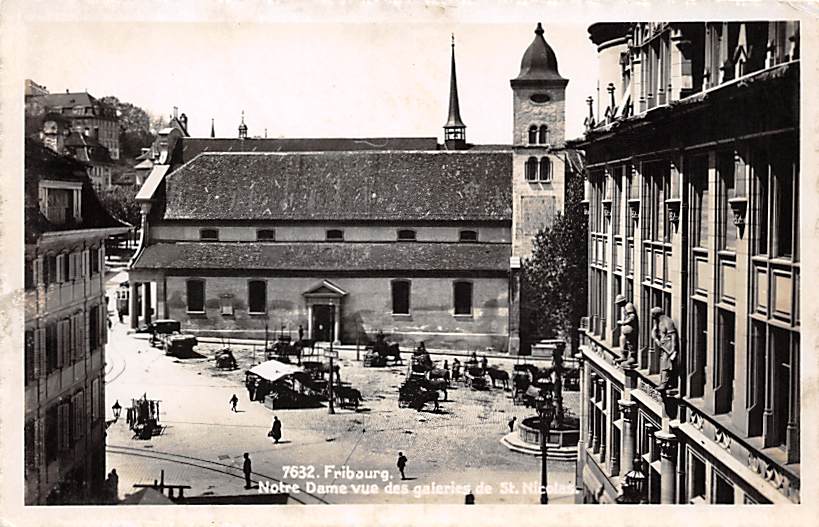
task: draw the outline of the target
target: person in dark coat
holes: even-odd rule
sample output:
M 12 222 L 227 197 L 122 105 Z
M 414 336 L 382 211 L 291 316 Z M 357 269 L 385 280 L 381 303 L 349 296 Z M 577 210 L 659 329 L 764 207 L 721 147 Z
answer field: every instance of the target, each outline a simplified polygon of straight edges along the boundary
M 231 409 L 233 412 L 237 412 L 237 405 L 239 401 L 238 397 L 234 393 L 230 399 Z
M 281 422 L 278 417 L 274 416 L 274 420 L 272 424 L 271 435 L 274 441 L 274 443 L 278 443 L 282 436 Z
M 252 487 L 251 479 L 252 467 L 250 458 L 249 453 L 245 452 L 244 455 L 243 471 L 245 479 L 245 489 L 251 489 Z
M 298 327 L 298 337 L 299 341 L 301 341 L 303 340 L 304 330 L 302 325 L 300 324 Z
M 509 420 L 508 425 L 511 434 L 512 431 L 513 433 L 515 423 L 517 418 L 515 417 L 517 416 L 513 416 L 512 419 Z
M 484 355 L 481 360 L 481 366 L 482 370 L 486 371 L 488 367 L 488 360 L 486 356 Z
M 401 479 L 404 480 L 406 479 L 405 474 L 405 470 L 406 464 L 408 460 L 406 456 L 401 452 L 399 452 L 399 456 L 397 462 L 397 466 L 401 475 Z

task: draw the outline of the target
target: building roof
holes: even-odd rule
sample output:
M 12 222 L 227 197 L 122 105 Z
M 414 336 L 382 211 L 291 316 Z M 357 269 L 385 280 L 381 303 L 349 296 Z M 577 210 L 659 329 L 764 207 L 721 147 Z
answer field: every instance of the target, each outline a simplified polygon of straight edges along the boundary
M 78 159 L 95 164 L 109 164 L 113 163 L 108 149 L 92 136 L 73 131 L 69 135 L 65 140 L 65 147 L 75 155 Z
M 56 93 L 45 95 L 37 96 L 42 102 L 44 104 L 49 107 L 63 107 L 86 106 L 91 106 L 99 101 L 86 92 L 78 92 L 74 93 Z
M 541 23 L 538 23 L 535 33 L 535 38 L 527 49 L 522 58 L 520 72 L 515 81 L 565 80 L 559 75 L 556 55 L 552 49 L 545 40 L 543 36 L 544 32 Z
M 167 269 L 232 270 L 240 266 L 244 270 L 275 271 L 355 272 L 362 271 L 418 272 L 423 271 L 478 272 L 504 272 L 508 270 L 511 244 L 417 242 L 310 242 L 290 243 L 206 242 L 193 241 L 189 242 L 162 242 L 146 247 L 131 267 L 136 270 Z
M 25 146 L 25 194 L 24 198 L 26 227 L 25 231 L 26 243 L 33 243 L 44 232 L 83 229 L 122 228 L 127 229 L 128 225 L 112 217 L 99 201 L 86 174 L 86 164 L 70 157 L 61 155 L 33 140 L 27 138 Z M 39 184 L 41 180 L 79 182 L 83 184 L 81 194 L 82 204 L 82 221 L 60 225 L 54 225 L 40 212 L 39 201 Z
M 512 155 L 507 152 L 434 152 L 337 152 L 303 153 L 212 153 L 202 154 L 166 177 L 165 220 L 265 220 L 426 221 L 512 221 Z
M 364 151 L 413 150 L 436 150 L 438 146 L 437 139 L 433 137 L 362 138 L 250 138 L 246 139 L 230 138 L 187 138 L 183 139 L 183 162 L 190 161 L 202 152 L 308 152 L 341 151 Z

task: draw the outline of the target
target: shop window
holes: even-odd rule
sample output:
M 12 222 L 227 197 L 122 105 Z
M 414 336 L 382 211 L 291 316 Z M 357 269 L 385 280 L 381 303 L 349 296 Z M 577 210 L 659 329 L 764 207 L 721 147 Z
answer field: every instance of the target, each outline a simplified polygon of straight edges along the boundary
M 187 311 L 194 313 L 204 313 L 205 309 L 205 282 L 202 280 L 188 280 L 186 285 L 187 287 Z
M 262 314 L 266 312 L 266 282 L 262 280 L 253 280 L 248 283 L 248 300 L 249 312 L 252 314 Z
M 406 280 L 396 280 L 391 283 L 392 289 L 392 310 L 393 314 L 406 315 L 410 315 L 410 299 L 411 283 Z
M 342 230 L 336 229 L 331 229 L 326 231 L 326 241 L 344 241 L 344 234 Z
M 473 288 L 473 284 L 470 282 L 455 282 L 453 287 L 454 293 L 454 315 L 472 315 Z

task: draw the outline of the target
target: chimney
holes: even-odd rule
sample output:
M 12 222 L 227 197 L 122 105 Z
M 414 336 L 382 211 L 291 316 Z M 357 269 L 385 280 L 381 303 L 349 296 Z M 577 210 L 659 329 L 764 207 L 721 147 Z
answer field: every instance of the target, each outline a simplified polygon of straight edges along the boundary
M 179 107 L 175 106 L 173 108 L 173 116 L 174 118 L 178 118 L 178 108 Z

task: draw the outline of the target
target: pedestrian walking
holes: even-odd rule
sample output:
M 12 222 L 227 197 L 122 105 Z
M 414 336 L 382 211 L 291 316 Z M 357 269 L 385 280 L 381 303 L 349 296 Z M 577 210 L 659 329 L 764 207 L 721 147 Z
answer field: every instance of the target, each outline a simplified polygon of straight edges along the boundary
M 245 452 L 244 455 L 243 471 L 245 479 L 245 489 L 251 489 L 252 487 L 250 476 L 251 476 L 252 470 L 251 459 L 250 461 L 249 453 Z
M 486 371 L 488 367 L 488 361 L 486 356 L 484 355 L 481 360 L 481 367 L 483 371 Z
M 517 418 L 515 417 L 517 416 L 513 416 L 512 419 L 509 420 L 508 425 L 510 433 L 513 432 L 515 423 Z
M 106 482 L 107 488 L 109 495 L 109 501 L 112 503 L 118 503 L 118 475 L 116 469 L 112 469 L 107 478 Z
M 123 324 L 123 312 L 118 310 L 117 312 L 120 325 L 122 322 Z
M 237 405 L 239 401 L 239 400 L 236 394 L 234 393 L 230 399 L 231 409 L 233 412 L 237 412 Z
M 275 415 L 274 418 L 269 436 L 273 438 L 274 443 L 278 444 L 282 436 L 282 428 L 281 421 Z
M 460 362 L 456 357 L 453 362 L 452 374 L 453 380 L 457 381 L 460 379 L 461 371 L 461 364 Z
M 302 325 L 300 324 L 298 327 L 298 335 L 299 341 L 301 341 L 303 340 L 304 330 Z
M 448 360 L 444 360 L 443 367 L 443 368 L 445 371 L 449 371 L 449 367 Z
M 405 474 L 405 470 L 406 464 L 408 460 L 406 456 L 404 456 L 403 452 L 399 452 L 399 456 L 397 462 L 397 466 L 401 475 L 401 479 L 404 480 L 406 479 Z

